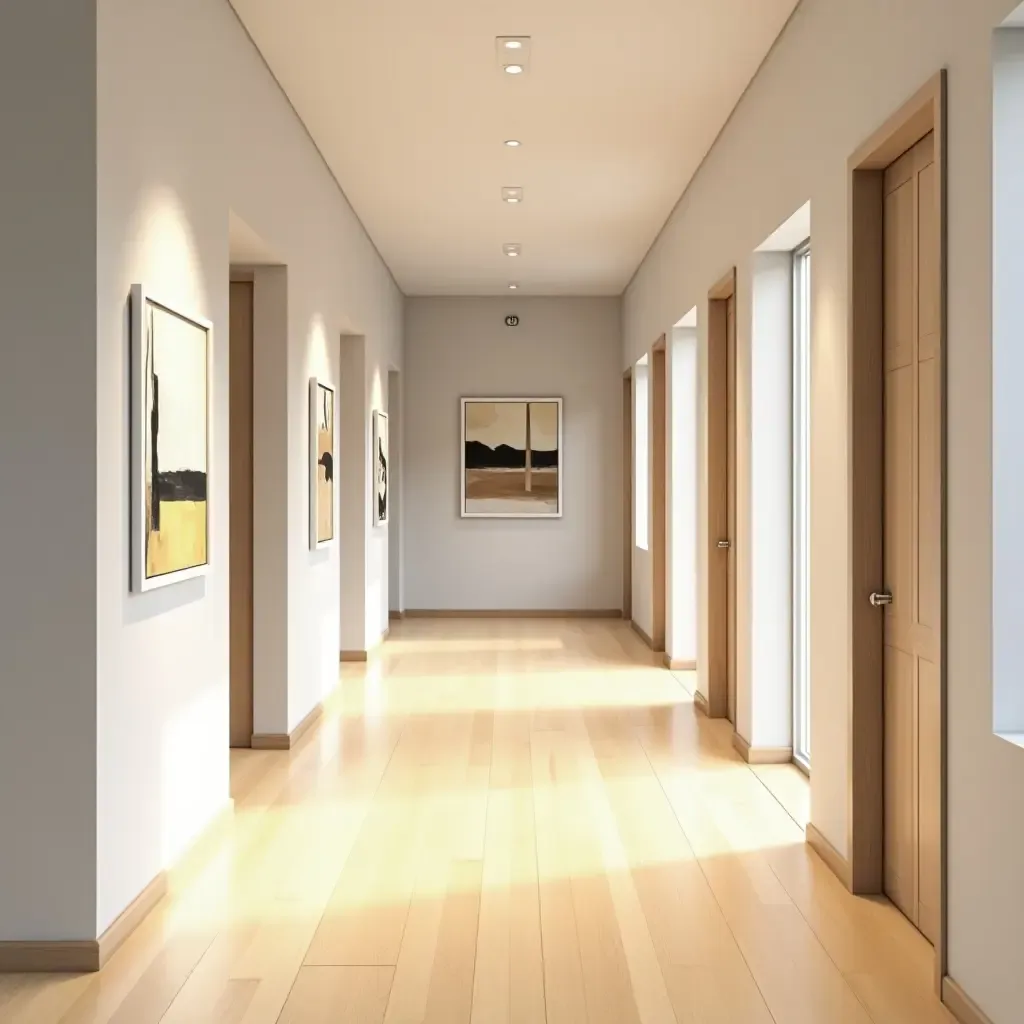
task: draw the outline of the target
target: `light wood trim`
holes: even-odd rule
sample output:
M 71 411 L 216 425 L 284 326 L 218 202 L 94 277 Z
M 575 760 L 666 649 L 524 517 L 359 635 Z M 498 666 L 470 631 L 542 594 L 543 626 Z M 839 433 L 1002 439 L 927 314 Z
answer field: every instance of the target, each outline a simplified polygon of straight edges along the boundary
M 632 583 L 633 579 L 634 517 L 635 504 L 634 498 L 633 405 L 633 384 L 632 369 L 624 373 L 623 382 L 623 602 L 622 615 L 629 620 L 632 616 Z
M 14 941 L 0 942 L 0 974 L 23 973 L 94 973 L 100 970 L 132 934 L 168 892 L 168 871 L 160 871 L 97 939 L 64 941 Z M 178 860 L 179 864 L 191 858 L 197 850 L 217 835 L 234 813 L 234 804 L 230 800 Z
M 883 886 L 884 853 L 883 692 L 883 622 L 867 600 L 881 579 L 884 530 L 884 418 L 883 289 L 881 253 L 883 246 L 883 190 L 885 169 L 930 132 L 934 132 L 940 208 L 940 277 L 941 283 L 939 356 L 942 367 L 942 394 L 939 435 L 942 440 L 941 477 L 941 600 L 940 729 L 941 791 L 939 815 L 941 836 L 940 925 L 935 960 L 935 990 L 941 993 L 947 965 L 947 848 L 945 810 L 947 787 L 946 717 L 947 713 L 947 528 L 946 523 L 947 293 L 947 154 L 946 143 L 947 75 L 941 70 L 851 156 L 848 212 L 850 313 L 849 334 L 851 429 L 851 644 L 853 659 L 850 687 L 848 821 L 850 841 L 849 886 L 855 894 L 881 893 Z
M 385 629 L 374 645 L 370 648 L 365 650 L 341 650 L 339 657 L 341 662 L 346 663 L 354 663 L 367 662 L 389 638 L 391 628 L 389 624 Z M 409 617 L 414 615 L 415 613 L 407 611 L 402 613 L 403 617 Z
M 160 872 L 101 935 L 98 941 L 98 968 L 101 968 L 130 936 L 168 891 L 168 880 L 166 872 Z M 210 825 L 196 841 L 196 845 L 204 839 L 208 831 L 220 822 L 221 815 L 217 814 Z
M 667 631 L 667 453 L 667 367 L 666 338 L 663 334 L 653 347 L 651 358 L 651 413 L 652 417 L 651 456 L 653 464 L 651 468 L 652 533 L 651 540 L 652 583 L 652 638 L 655 651 L 664 651 Z
M 745 762 L 752 765 L 779 764 L 789 764 L 793 758 L 793 752 L 792 747 L 752 747 L 739 733 L 734 731 L 732 738 L 732 746 Z
M 672 671 L 697 671 L 697 664 L 695 660 L 686 660 L 674 659 L 667 653 L 665 653 L 663 661 L 666 668 Z
M 951 977 L 947 976 L 942 979 L 942 1001 L 960 1024 L 995 1024 L 992 1020 L 986 1015 Z
M 694 709 L 706 717 L 710 717 L 707 697 L 699 690 L 695 690 L 693 699 Z
M 849 861 L 838 852 L 813 824 L 807 824 L 806 829 L 806 842 L 818 855 L 849 891 L 851 887 L 851 866 Z
M 708 292 L 708 409 L 707 427 L 708 517 L 708 675 L 707 714 L 713 718 L 727 718 L 729 698 L 729 552 L 717 550 L 718 540 L 726 538 L 735 543 L 731 530 L 729 507 L 729 449 L 731 428 L 729 422 L 729 392 L 732 373 L 729 362 L 735 358 L 731 352 L 728 325 L 728 302 L 735 299 L 736 273 L 735 267 Z
M 714 301 L 725 301 L 736 296 L 736 270 L 734 266 L 714 285 L 710 289 L 708 295 L 709 300 Z
M 296 746 L 303 736 L 307 733 L 323 714 L 323 702 L 316 705 L 293 730 L 289 733 L 253 734 L 251 745 L 253 749 L 262 750 L 289 750 Z
M 38 973 L 90 973 L 100 970 L 98 939 L 78 941 L 0 942 L 0 973 L 7 974 Z
M 146 916 L 168 891 L 167 872 L 160 872 L 103 933 L 98 939 L 75 941 L 0 942 L 0 973 L 89 973 L 99 971 L 113 954 L 135 930 Z
M 850 170 L 883 171 L 928 134 L 940 127 L 942 107 L 944 103 L 946 73 L 944 69 L 935 75 L 857 149 L 849 160 Z
M 622 619 L 621 609 L 471 609 L 467 610 L 449 609 L 407 609 L 404 614 L 405 618 L 430 619 Z
M 654 650 L 654 641 L 638 624 L 635 620 L 631 620 L 630 624 L 632 629 L 648 647 Z

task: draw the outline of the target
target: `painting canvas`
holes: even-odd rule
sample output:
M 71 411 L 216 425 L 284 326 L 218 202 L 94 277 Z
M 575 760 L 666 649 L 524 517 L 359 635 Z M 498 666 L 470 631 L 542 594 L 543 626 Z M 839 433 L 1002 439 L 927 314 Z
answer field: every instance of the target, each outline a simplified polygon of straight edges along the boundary
M 209 321 L 184 315 L 150 297 L 139 284 L 132 291 L 133 439 L 133 534 L 132 581 L 134 590 L 144 591 L 204 574 L 209 564 L 209 537 L 208 478 L 210 402 L 209 385 L 212 333 Z
M 548 398 L 526 399 L 467 399 L 462 399 L 462 516 L 498 518 L 554 518 L 562 515 L 561 459 L 562 435 L 562 400 Z
M 384 525 L 388 524 L 389 484 L 389 468 L 388 464 L 389 448 L 388 418 L 386 413 L 376 411 L 373 417 L 373 453 L 374 471 L 373 508 L 374 520 L 377 525 Z
M 336 446 L 335 423 L 335 391 L 331 386 L 312 377 L 310 384 L 310 545 L 315 550 L 330 545 L 336 537 L 335 518 Z

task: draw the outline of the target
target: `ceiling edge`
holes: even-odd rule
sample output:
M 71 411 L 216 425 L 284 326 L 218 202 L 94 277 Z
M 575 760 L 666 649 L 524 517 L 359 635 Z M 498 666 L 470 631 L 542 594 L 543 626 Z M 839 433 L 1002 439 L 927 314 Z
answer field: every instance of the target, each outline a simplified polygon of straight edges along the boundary
M 744 100 L 789 29 L 793 21 L 804 4 L 804 0 L 798 0 L 778 33 L 737 100 L 729 114 L 685 186 L 633 272 L 622 293 L 624 297 L 635 281 L 641 269 L 665 231 L 681 204 L 720 140 L 730 125 Z
M 224 0 L 276 86 L 306 135 L 344 201 L 348 206 L 360 228 L 386 271 L 399 294 L 404 297 L 405 293 L 397 281 L 393 272 L 354 206 L 349 199 L 341 183 L 328 162 L 318 144 L 255 40 L 231 0 Z

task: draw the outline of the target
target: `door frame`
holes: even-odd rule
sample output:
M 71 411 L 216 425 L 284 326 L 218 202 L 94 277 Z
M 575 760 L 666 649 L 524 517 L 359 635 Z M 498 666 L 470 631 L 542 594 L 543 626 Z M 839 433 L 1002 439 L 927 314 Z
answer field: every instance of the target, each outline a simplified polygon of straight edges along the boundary
M 633 378 L 632 367 L 623 373 L 623 424 L 622 429 L 623 459 L 623 577 L 622 618 L 628 622 L 632 622 L 632 588 L 634 529 L 635 488 L 633 457 L 634 440 L 633 435 Z
M 668 439 L 667 431 L 668 415 L 668 391 L 666 335 L 662 334 L 652 347 L 650 360 L 651 408 L 652 423 L 651 434 L 651 496 L 652 524 L 650 548 L 652 569 L 652 632 L 653 648 L 657 653 L 666 651 L 667 629 L 667 586 L 668 580 L 667 557 L 667 518 L 668 512 L 667 461 Z
M 934 132 L 939 195 L 941 403 L 940 530 L 940 852 L 939 937 L 935 947 L 936 990 L 941 994 L 946 973 L 948 941 L 946 800 L 947 790 L 947 530 L 947 223 L 946 70 L 937 74 L 853 154 L 849 161 L 849 341 L 851 453 L 849 499 L 851 522 L 851 635 L 852 669 L 849 686 L 848 763 L 848 888 L 855 894 L 882 894 L 884 887 L 884 618 L 869 602 L 869 595 L 884 584 L 884 406 L 883 309 L 884 170 L 930 132 Z
M 728 457 L 731 449 L 735 452 L 737 415 L 736 394 L 736 268 L 732 267 L 708 292 L 707 451 L 708 483 L 708 689 L 706 706 L 698 699 L 698 706 L 711 718 L 727 718 L 729 706 L 729 665 L 736 665 L 736 653 L 729 628 L 729 586 L 730 558 L 735 566 L 736 550 L 735 508 L 736 482 L 736 459 Z M 733 302 L 733 331 L 728 330 L 728 303 Z M 732 544 L 731 550 L 721 551 L 717 541 L 725 538 Z M 733 508 L 729 508 L 730 464 L 732 468 Z M 725 410 L 721 415 L 714 415 L 717 409 Z
M 229 392 L 233 397 L 229 417 L 230 470 L 229 517 L 231 526 L 229 580 L 230 627 L 229 718 L 229 747 L 236 748 L 251 748 L 254 729 L 255 620 L 254 609 L 255 574 L 254 525 L 254 440 L 255 276 L 252 271 L 231 266 L 229 274 L 229 301 L 235 285 L 245 286 L 248 293 L 248 333 L 246 349 L 247 361 L 244 370 L 249 399 L 245 429 L 240 431 L 234 401 L 243 391 L 238 382 L 237 338 L 229 322 L 230 373 Z M 247 467 L 248 508 L 237 506 L 239 475 Z M 250 650 L 240 660 L 247 665 L 247 680 L 238 676 L 239 646 L 243 636 Z M 247 543 L 240 545 L 236 531 L 240 515 L 246 519 Z M 240 629 L 239 613 L 245 614 L 247 621 Z

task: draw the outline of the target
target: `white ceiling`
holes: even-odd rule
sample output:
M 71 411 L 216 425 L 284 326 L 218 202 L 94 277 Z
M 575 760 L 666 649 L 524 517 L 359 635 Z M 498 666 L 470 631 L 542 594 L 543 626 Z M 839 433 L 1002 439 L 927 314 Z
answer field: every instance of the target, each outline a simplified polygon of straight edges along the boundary
M 442 0 L 232 0 L 233 5 L 312 135 L 404 292 L 411 294 L 505 294 L 509 280 L 519 281 L 521 294 L 620 294 L 799 0 Z M 501 35 L 531 36 L 529 73 L 514 77 L 500 71 L 494 39 Z M 524 187 L 524 202 L 516 207 L 501 202 L 502 186 Z M 520 257 L 502 255 L 504 242 L 523 243 Z M 523 140 L 517 151 L 502 145 L 509 137 Z

